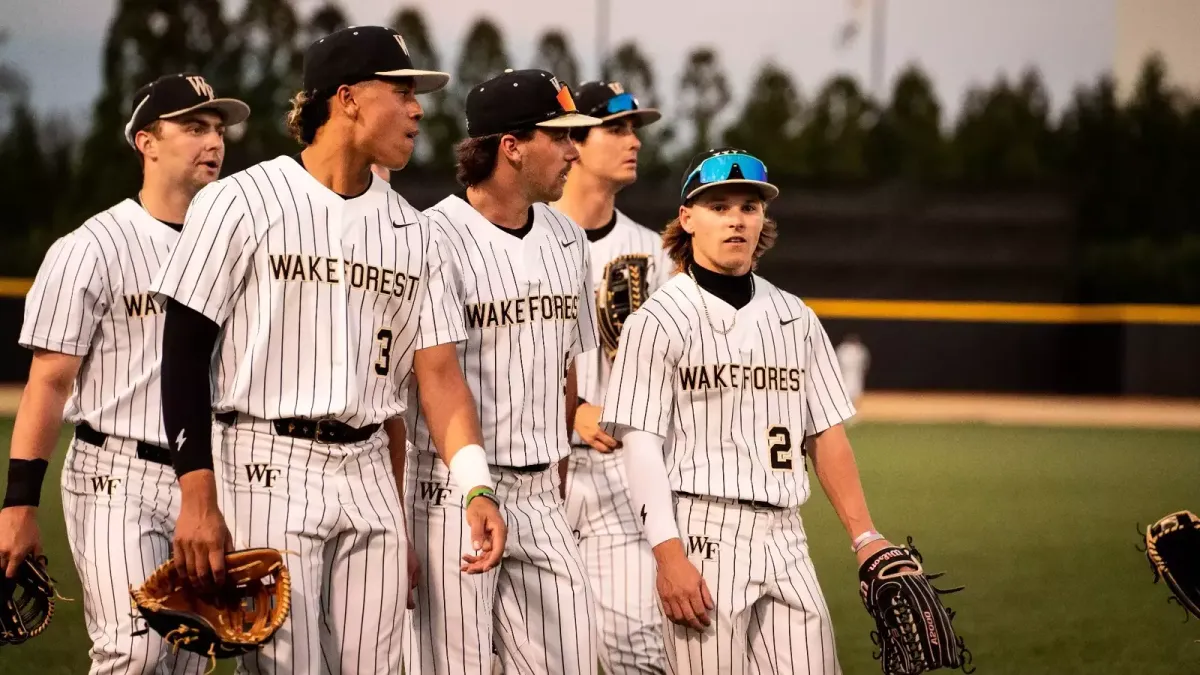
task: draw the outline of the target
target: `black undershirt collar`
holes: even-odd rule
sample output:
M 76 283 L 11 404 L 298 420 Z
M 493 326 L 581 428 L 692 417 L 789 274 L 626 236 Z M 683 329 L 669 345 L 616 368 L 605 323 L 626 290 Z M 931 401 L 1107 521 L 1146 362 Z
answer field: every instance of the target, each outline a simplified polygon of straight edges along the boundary
M 522 240 L 532 229 L 535 218 L 534 210 L 531 205 L 528 210 L 526 224 L 520 228 L 516 229 L 509 228 L 493 223 L 492 224 L 503 232 Z M 470 205 L 472 204 L 468 198 L 467 192 L 465 189 L 455 194 L 465 202 Z
M 736 309 L 740 309 L 749 303 L 753 295 L 754 286 L 751 272 L 740 276 L 734 276 L 717 273 L 700 266 L 693 261 L 689 265 L 689 269 L 697 284 L 709 292 L 732 306 Z
M 617 220 L 617 214 L 615 209 L 610 219 L 604 226 L 591 230 L 584 230 L 590 243 L 594 243 L 602 239 L 612 232 L 615 227 Z
M 357 195 L 350 196 L 335 192 L 333 193 L 346 200 L 352 200 L 365 194 L 370 188 L 373 181 L 373 177 L 371 180 L 368 180 L 366 188 L 362 192 Z M 297 153 L 291 157 L 303 168 L 307 170 L 304 164 L 300 153 Z

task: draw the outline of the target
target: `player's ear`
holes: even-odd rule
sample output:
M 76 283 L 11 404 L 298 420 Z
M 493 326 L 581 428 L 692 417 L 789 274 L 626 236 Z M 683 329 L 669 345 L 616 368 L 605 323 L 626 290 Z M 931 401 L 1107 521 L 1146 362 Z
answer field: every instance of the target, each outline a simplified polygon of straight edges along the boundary
M 678 220 L 681 228 L 690 235 L 694 235 L 694 223 L 691 222 L 691 208 L 687 206 L 680 206 L 679 211 Z
M 134 138 L 134 143 L 141 155 L 148 160 L 157 159 L 157 148 L 155 135 L 144 129 L 138 131 Z
M 512 164 L 519 164 L 522 158 L 523 150 L 522 146 L 518 139 L 512 134 L 503 134 L 499 140 L 499 154 L 504 157 Z
M 341 85 L 331 98 L 335 106 L 340 108 L 343 114 L 352 119 L 356 119 L 359 112 L 359 106 L 355 96 L 355 92 L 353 87 L 346 85 Z

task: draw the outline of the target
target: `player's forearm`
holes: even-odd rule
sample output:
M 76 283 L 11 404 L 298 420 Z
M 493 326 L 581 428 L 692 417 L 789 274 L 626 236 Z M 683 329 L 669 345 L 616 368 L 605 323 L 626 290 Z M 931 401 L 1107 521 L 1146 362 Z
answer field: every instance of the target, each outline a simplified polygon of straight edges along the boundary
M 450 344 L 419 350 L 414 354 L 414 371 L 419 388 L 422 411 L 434 445 L 464 496 L 477 487 L 494 488 L 482 443 L 482 436 L 474 399 L 458 364 L 456 347 Z
M 574 428 L 576 415 L 579 407 L 578 386 L 576 367 L 573 364 L 568 367 L 566 374 L 565 389 L 566 429 L 569 437 Z
M 208 497 L 213 465 L 211 438 L 212 423 L 209 375 L 212 355 L 219 333 L 219 327 L 203 315 L 172 300 L 168 306 L 164 324 L 161 384 L 164 426 L 174 467 L 186 499 L 196 490 Z M 192 472 L 205 473 L 209 476 L 187 477 Z
M 50 459 L 62 426 L 64 405 L 71 394 L 81 358 L 62 354 L 38 353 L 34 358 L 27 383 L 19 404 L 10 447 L 10 457 L 14 459 Z
M 817 477 L 851 540 L 865 532 L 875 530 L 870 516 L 852 448 L 842 425 L 837 425 L 810 439 L 810 454 Z
M 656 434 L 638 430 L 627 430 L 621 435 L 620 440 L 624 449 L 622 455 L 626 470 L 630 500 L 643 521 L 642 529 L 645 537 L 657 555 L 668 548 L 659 546 L 673 540 L 679 540 L 679 533 L 674 511 L 671 489 L 662 450 L 664 439 Z
M 80 362 L 79 358 L 61 354 L 40 353 L 34 357 L 29 379 L 21 398 L 11 440 L 8 477 L 3 506 L 39 506 L 42 483 L 62 425 L 62 413 L 67 399 L 70 395 Z

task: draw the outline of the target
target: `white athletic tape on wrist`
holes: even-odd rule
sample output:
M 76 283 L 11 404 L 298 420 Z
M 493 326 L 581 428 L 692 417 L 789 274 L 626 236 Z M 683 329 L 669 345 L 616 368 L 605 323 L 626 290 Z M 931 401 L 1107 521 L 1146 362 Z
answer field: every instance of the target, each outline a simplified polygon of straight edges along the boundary
M 660 436 L 645 431 L 629 430 L 622 435 L 623 456 L 627 474 L 630 499 L 636 507 L 644 508 L 643 533 L 651 547 L 668 540 L 680 537 L 672 499 L 672 493 L 662 452 L 663 440 Z
M 472 444 L 461 448 L 454 454 L 449 465 L 451 476 L 460 492 L 464 497 L 473 489 L 480 486 L 484 486 L 494 490 L 495 486 L 490 471 L 485 450 L 480 445 Z

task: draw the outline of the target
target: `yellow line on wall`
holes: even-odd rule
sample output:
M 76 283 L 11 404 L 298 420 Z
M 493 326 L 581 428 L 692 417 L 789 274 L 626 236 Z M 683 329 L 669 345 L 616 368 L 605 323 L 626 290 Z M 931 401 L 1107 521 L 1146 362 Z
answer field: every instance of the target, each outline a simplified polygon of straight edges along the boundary
M 919 321 L 1074 324 L 1137 323 L 1183 325 L 1200 325 L 1200 306 L 1160 305 L 1081 305 L 1038 303 L 918 301 L 839 299 L 812 299 L 806 301 L 822 319 L 906 320 Z
M 33 279 L 15 278 L 8 278 L 0 277 L 0 297 L 17 297 L 24 298 L 32 284 Z

